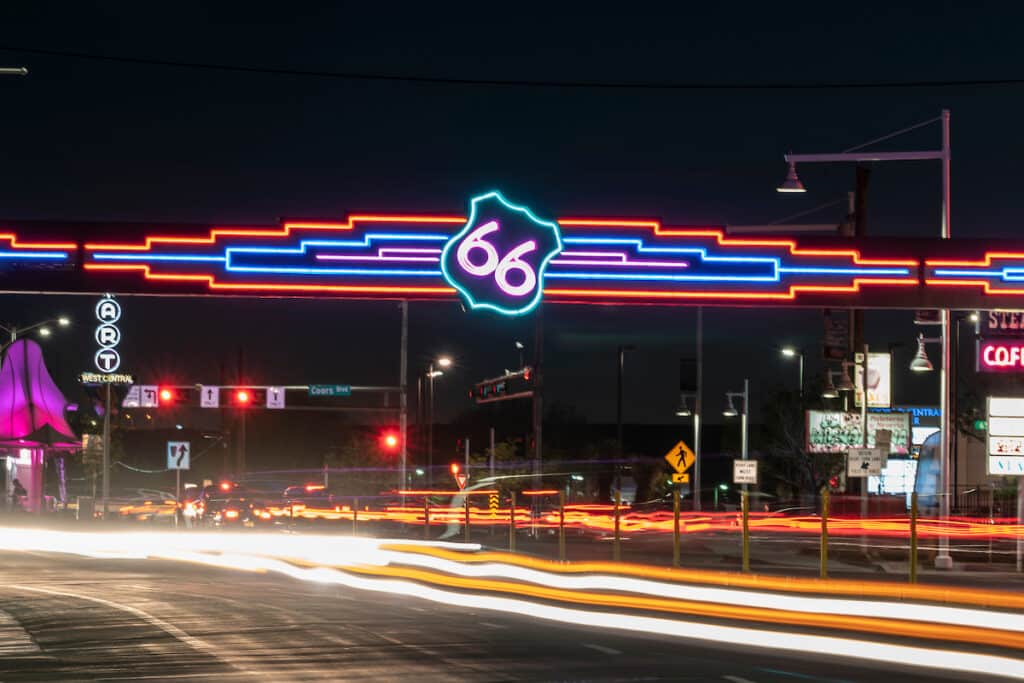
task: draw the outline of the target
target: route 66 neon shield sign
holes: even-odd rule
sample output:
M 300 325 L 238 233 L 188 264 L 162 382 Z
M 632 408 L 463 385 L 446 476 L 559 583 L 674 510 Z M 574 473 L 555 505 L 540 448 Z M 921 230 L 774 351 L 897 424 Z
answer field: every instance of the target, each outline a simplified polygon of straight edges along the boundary
M 540 219 L 527 208 L 513 204 L 495 190 L 471 199 L 469 217 L 465 226 L 446 243 L 441 256 L 442 272 L 447 282 L 456 289 L 470 309 L 485 309 L 511 316 L 527 314 L 538 305 L 542 297 L 544 273 L 548 264 L 563 248 L 557 222 Z

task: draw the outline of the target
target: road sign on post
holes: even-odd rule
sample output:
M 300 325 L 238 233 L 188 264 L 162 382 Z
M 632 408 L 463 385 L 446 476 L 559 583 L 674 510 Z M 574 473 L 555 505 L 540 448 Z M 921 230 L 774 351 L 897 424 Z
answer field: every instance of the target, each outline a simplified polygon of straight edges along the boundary
M 693 464 L 696 458 L 694 453 L 685 442 L 680 441 L 665 454 L 664 458 L 675 471 L 680 475 L 687 471 Z M 677 481 L 674 476 L 672 481 Z
M 351 395 L 352 391 L 351 385 L 337 384 L 313 384 L 308 386 L 308 392 L 310 397 L 347 397 Z
M 733 461 L 733 484 L 747 484 L 756 485 L 758 482 L 758 461 L 754 460 L 744 460 L 738 459 Z
M 877 476 L 881 474 L 883 463 L 883 454 L 881 449 L 875 448 L 850 448 L 848 454 L 848 465 L 847 476 L 863 478 L 869 476 Z
M 170 470 L 186 470 L 190 469 L 190 457 L 191 453 L 190 442 L 174 441 L 169 441 L 167 444 L 167 468 Z

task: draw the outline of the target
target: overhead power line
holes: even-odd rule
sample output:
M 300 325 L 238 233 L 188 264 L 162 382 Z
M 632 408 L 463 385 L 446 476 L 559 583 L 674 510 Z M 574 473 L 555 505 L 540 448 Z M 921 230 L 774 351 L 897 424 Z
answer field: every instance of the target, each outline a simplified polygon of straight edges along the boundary
M 607 89 L 665 91 L 680 90 L 809 90 L 927 88 L 1000 87 L 1024 85 L 1024 78 L 945 80 L 882 81 L 746 82 L 699 82 L 554 80 L 471 78 L 394 73 L 384 73 L 314 70 L 186 61 L 14 46 L 0 44 L 0 51 L 49 57 L 160 67 L 269 75 L 323 78 L 357 81 L 390 82 L 431 85 L 569 89 Z

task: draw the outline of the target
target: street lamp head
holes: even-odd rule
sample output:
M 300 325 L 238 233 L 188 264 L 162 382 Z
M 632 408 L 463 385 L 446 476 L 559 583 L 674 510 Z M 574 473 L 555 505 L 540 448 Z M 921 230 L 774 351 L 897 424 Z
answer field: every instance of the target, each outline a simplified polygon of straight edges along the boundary
M 723 416 L 728 417 L 735 417 L 739 414 L 735 407 L 733 403 L 733 399 L 732 395 L 726 394 L 727 401 L 727 405 L 723 412 Z
M 57 320 L 58 325 L 62 327 L 68 327 L 71 323 L 71 319 L 66 316 L 60 316 Z
M 523 343 L 517 340 L 515 342 L 515 348 L 518 350 L 522 350 L 525 348 L 524 347 Z
M 925 339 L 922 333 L 918 338 L 918 349 L 910 365 L 910 370 L 916 372 L 928 372 L 933 370 L 934 368 L 926 353 L 925 344 Z
M 800 354 L 795 348 L 788 346 L 780 349 L 781 354 L 786 357 L 791 358 L 795 357 Z
M 778 193 L 805 193 L 806 189 L 798 177 L 795 166 L 795 162 L 790 161 L 787 175 L 783 183 L 776 188 Z
M 837 390 L 832 381 L 832 371 L 827 371 L 823 390 L 822 397 L 826 399 L 831 399 L 838 398 L 839 395 Z
M 676 411 L 675 415 L 678 417 L 688 417 L 692 415 L 692 411 L 690 409 L 688 405 L 686 396 L 683 394 L 680 398 L 680 403 Z
M 970 313 L 968 317 L 969 321 L 973 323 L 977 323 L 980 319 L 978 311 L 974 311 Z
M 443 368 L 447 368 L 452 366 L 453 362 L 451 358 L 447 356 L 441 356 L 436 361 L 438 365 Z
M 724 483 L 721 483 L 717 486 L 720 490 L 724 491 L 728 490 L 728 484 Z
M 42 337 L 47 337 L 51 335 L 51 330 L 47 327 L 41 327 L 39 330 L 39 335 Z
M 439 377 L 443 375 L 443 371 L 437 370 L 435 370 L 431 372 L 428 372 L 428 377 L 433 378 Z
M 840 374 L 840 381 L 836 389 L 841 392 L 849 392 L 857 390 L 849 375 L 845 369 Z

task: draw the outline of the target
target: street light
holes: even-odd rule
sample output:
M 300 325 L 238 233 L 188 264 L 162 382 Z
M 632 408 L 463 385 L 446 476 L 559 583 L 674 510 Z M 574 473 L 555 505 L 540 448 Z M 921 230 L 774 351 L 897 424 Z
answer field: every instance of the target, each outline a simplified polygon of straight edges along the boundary
M 851 392 L 857 390 L 850 376 L 849 371 L 851 367 L 856 368 L 858 364 L 847 361 L 842 361 L 842 370 L 840 373 L 840 381 L 836 388 L 839 392 Z
M 806 193 L 806 189 L 798 177 L 796 170 L 795 161 L 790 161 L 786 179 L 775 189 L 780 193 Z
M 943 109 L 938 117 L 905 128 L 837 153 L 825 154 L 785 154 L 784 159 L 789 165 L 789 172 L 785 182 L 777 189 L 781 191 L 798 192 L 803 188 L 796 173 L 796 163 L 862 162 L 939 160 L 942 164 L 942 192 L 940 233 L 943 240 L 951 237 L 950 202 L 951 189 L 950 178 L 950 110 Z M 937 340 L 941 345 L 940 400 L 940 519 L 944 522 L 948 521 L 950 512 L 951 396 L 949 374 L 951 357 L 950 350 L 951 318 L 949 309 L 941 309 L 942 334 Z M 867 147 L 937 122 L 942 125 L 942 147 L 937 150 L 878 152 L 860 151 Z M 952 569 L 952 558 L 949 551 L 949 535 L 944 533 L 939 536 L 939 546 L 934 565 L 941 569 Z M 920 363 L 916 356 L 912 369 L 925 372 L 931 368 L 926 356 Z
M 784 357 L 789 358 L 797 357 L 799 361 L 798 371 L 799 391 L 799 395 L 803 396 L 804 374 L 804 355 L 803 351 L 790 346 L 780 348 L 780 352 Z
M 623 385 L 624 363 L 625 353 L 637 349 L 632 345 L 619 345 L 617 351 L 617 356 L 618 360 L 617 369 L 617 407 L 616 411 L 617 425 L 617 438 L 620 458 L 624 450 L 623 429 Z
M 429 396 L 428 407 L 428 438 L 427 449 L 428 469 L 427 467 L 428 486 L 432 483 L 432 479 L 433 446 L 434 408 L 434 380 L 444 374 L 442 370 L 435 369 L 435 362 L 439 367 L 450 368 L 453 364 L 453 360 L 447 356 L 440 356 L 429 364 L 427 371 L 425 375 L 428 381 L 428 392 Z
M 693 413 L 688 404 L 688 398 L 691 394 L 682 393 L 680 396 L 680 402 L 675 414 L 678 417 L 690 417 Z
M 748 433 L 749 427 L 748 423 L 749 403 L 749 379 L 744 379 L 743 392 L 727 392 L 726 396 L 728 404 L 727 410 L 722 413 L 728 417 L 735 417 L 738 413 L 733 403 L 733 399 L 737 398 L 741 400 L 741 412 L 739 412 L 741 419 L 741 457 L 744 461 L 749 459 L 748 448 Z M 747 489 L 747 485 L 743 484 L 745 492 Z
M 913 359 L 910 364 L 909 369 L 915 372 L 931 372 L 934 368 L 927 354 L 925 344 L 928 342 L 937 342 L 941 343 L 942 338 L 927 338 L 921 333 L 918 338 L 918 349 Z
M 822 398 L 829 399 L 834 399 L 839 397 L 839 393 L 833 383 L 832 376 L 835 371 L 831 370 L 826 370 L 826 373 L 824 385 L 822 393 Z
M 47 319 L 24 327 L 20 327 L 12 324 L 4 325 L 0 325 L 0 331 L 8 335 L 8 344 L 13 343 L 19 336 L 38 328 L 40 336 L 47 337 L 52 334 L 52 330 L 49 326 L 55 324 L 61 327 L 67 327 L 71 324 L 71 320 L 66 316 L 58 316 L 60 317 Z

